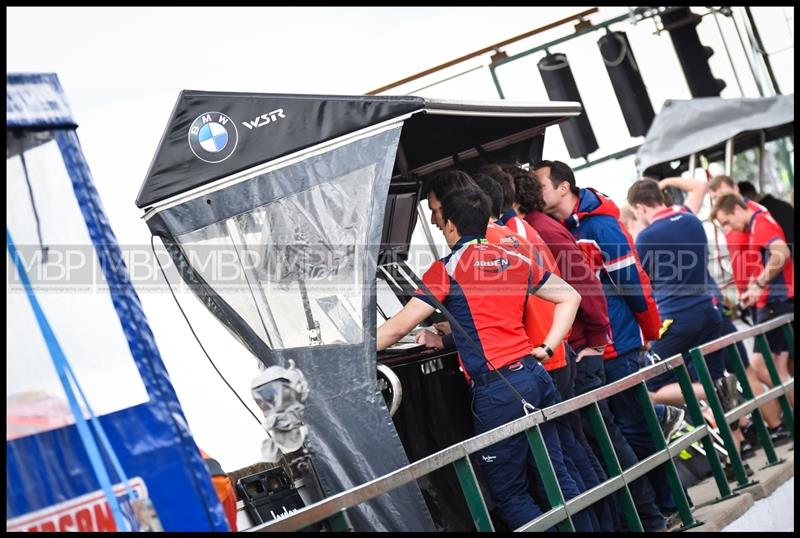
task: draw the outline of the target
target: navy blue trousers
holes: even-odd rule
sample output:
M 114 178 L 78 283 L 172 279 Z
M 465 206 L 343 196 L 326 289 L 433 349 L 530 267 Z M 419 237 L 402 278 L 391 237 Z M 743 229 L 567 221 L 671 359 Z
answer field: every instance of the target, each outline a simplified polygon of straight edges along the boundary
M 495 505 L 510 528 L 515 529 L 544 513 L 529 491 L 528 471 L 537 468 L 525 434 L 521 433 L 498 442 L 476 453 L 475 460 L 482 472 Z M 524 416 L 520 395 L 530 404 L 540 409 L 558 403 L 559 397 L 551 377 L 537 361 L 531 357 L 523 360 L 524 368 L 504 374 L 506 379 L 514 388 L 519 395 L 514 392 L 502 378 L 496 378 L 488 383 L 474 386 L 472 408 L 476 435 L 480 434 Z M 550 421 L 539 426 L 565 499 L 569 500 L 580 493 L 578 486 L 567 468 L 556 425 Z M 571 518 L 577 531 L 591 532 L 595 530 L 589 511 L 585 510 Z
M 620 465 L 623 470 L 632 466 L 640 461 L 629 440 L 627 433 L 632 436 L 645 427 L 641 408 L 634 397 L 632 403 L 628 397 L 633 395 L 632 391 L 624 391 L 631 394 L 616 398 L 602 399 L 597 402 Z M 638 350 L 605 362 L 601 356 L 585 356 L 578 365 L 575 387 L 576 394 L 582 394 L 598 388 L 638 370 Z M 641 521 L 645 531 L 658 531 L 665 528 L 665 520 L 655 502 L 655 490 L 646 475 L 630 483 L 629 487 Z M 599 445 L 585 411 L 581 414 L 584 421 L 584 432 L 597 457 L 601 457 Z M 623 362 L 617 362 L 621 357 Z M 612 375 L 607 375 L 610 370 Z M 619 496 L 617 502 L 619 507 Z

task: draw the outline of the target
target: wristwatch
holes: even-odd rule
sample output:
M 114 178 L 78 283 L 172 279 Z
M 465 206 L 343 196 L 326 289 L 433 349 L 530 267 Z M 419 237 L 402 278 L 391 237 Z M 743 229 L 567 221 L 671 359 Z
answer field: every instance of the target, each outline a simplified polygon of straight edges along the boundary
M 550 358 L 554 355 L 554 351 L 547 344 L 543 343 L 536 347 L 538 347 L 543 349 L 549 358 Z

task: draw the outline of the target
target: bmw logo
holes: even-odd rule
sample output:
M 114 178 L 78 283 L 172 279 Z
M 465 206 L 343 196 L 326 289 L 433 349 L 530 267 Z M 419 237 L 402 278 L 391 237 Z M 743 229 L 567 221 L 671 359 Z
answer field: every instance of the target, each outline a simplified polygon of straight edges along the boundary
M 188 140 L 190 148 L 195 156 L 204 162 L 217 163 L 224 161 L 233 154 L 238 142 L 238 132 L 234 122 L 226 115 L 219 112 L 207 112 L 197 117 L 193 122 L 189 130 Z

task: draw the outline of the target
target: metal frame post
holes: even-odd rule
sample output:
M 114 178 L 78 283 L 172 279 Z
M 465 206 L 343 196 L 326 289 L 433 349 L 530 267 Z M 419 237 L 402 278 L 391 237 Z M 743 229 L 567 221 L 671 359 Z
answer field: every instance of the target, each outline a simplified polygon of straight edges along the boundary
M 699 348 L 693 348 L 690 353 L 705 393 L 706 397 L 715 419 L 717 428 L 727 451 L 738 485 L 737 489 L 753 485 L 758 482 L 749 480 L 742 461 L 735 444 L 730 426 L 727 422 L 724 410 L 718 397 L 710 374 L 705 362 L 705 358 Z
M 726 141 L 725 146 L 725 173 L 728 177 L 732 176 L 733 167 L 734 145 L 734 136 Z
M 764 194 L 764 172 L 766 160 L 766 156 L 765 154 L 766 150 L 765 146 L 766 142 L 766 131 L 762 129 L 759 133 L 759 149 L 758 172 L 758 178 L 759 192 Z
M 657 451 L 666 450 L 671 459 L 664 463 L 668 484 L 683 524 L 682 530 L 703 524 L 694 519 L 675 465 L 668 447 L 669 439 L 665 439 L 645 383 L 641 382 L 636 388 L 637 396 L 644 413 L 645 420 Z
M 702 439 L 702 443 L 720 494 L 718 502 L 738 495 L 737 493 L 732 492 L 726 478 L 723 467 L 718 457 L 712 440 L 709 435 L 705 435 Z M 690 418 L 694 424 L 699 426 L 704 424 L 704 419 L 692 386 L 692 382 L 685 364 L 676 370 L 678 381 L 686 403 Z
M 338 513 L 330 517 L 326 520 L 329 524 L 330 528 L 332 532 L 345 532 L 352 531 L 352 526 L 347 515 L 346 510 L 343 510 Z
M 565 503 L 564 497 L 559 484 L 541 432 L 539 426 L 528 429 L 525 433 L 536 464 L 536 467 L 541 478 L 545 489 L 548 500 L 552 508 L 563 507 Z M 567 519 L 559 523 L 558 527 L 561 532 L 576 532 L 571 517 L 567 512 Z
M 755 336 L 755 341 L 762 355 L 774 387 L 782 386 L 782 384 L 773 359 L 772 354 L 769 348 L 765 335 L 763 333 Z M 788 399 L 785 387 L 783 387 L 781 396 L 779 396 L 780 405 L 784 414 L 784 422 L 794 437 L 794 420 L 792 408 Z
M 496 68 L 495 64 L 489 64 L 489 68 L 491 76 L 499 97 L 504 100 L 505 98 L 503 91 L 496 72 Z
M 757 433 L 759 439 L 765 451 L 768 463 L 767 467 L 783 462 L 783 459 L 778 458 L 773 445 L 768 431 L 759 408 L 755 408 L 751 414 L 751 418 Z M 743 394 L 747 400 L 752 400 L 755 398 L 744 368 L 743 363 L 735 342 L 725 349 L 734 364 L 735 374 L 742 388 Z
M 622 470 L 612 444 L 597 403 L 596 402 L 586 408 L 598 443 L 602 454 L 609 479 L 618 476 L 622 475 Z M 621 496 L 623 513 L 627 522 L 630 531 L 635 532 L 644 532 L 636 507 L 627 482 L 622 489 Z
M 494 532 L 494 528 L 470 460 L 468 455 L 452 463 L 459 481 L 463 493 L 477 530 L 480 532 Z

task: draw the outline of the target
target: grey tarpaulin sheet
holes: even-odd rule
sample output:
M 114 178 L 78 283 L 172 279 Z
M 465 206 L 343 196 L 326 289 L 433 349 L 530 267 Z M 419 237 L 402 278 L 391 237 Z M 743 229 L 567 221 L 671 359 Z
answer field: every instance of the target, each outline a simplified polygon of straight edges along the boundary
M 306 444 L 325 495 L 336 494 L 403 467 L 409 462 L 377 385 L 375 338 L 375 270 L 388 188 L 400 134 L 400 125 L 203 195 L 166 209 L 148 223 L 154 232 L 174 238 L 179 248 L 170 248 L 186 279 L 186 261 L 197 278 L 191 280 L 207 290 L 199 294 L 212 312 L 264 363 L 286 366 L 291 358 L 308 380 L 310 392 L 303 415 L 309 431 Z M 434 526 L 418 485 L 413 482 L 347 511 L 355 530 L 432 531 Z M 309 345 L 308 316 L 320 324 L 320 345 Z M 218 272 L 210 254 L 231 254 L 223 258 L 242 261 L 239 270 L 226 262 Z
M 714 97 L 667 101 L 649 129 L 644 142 L 636 154 L 636 163 L 638 170 L 643 171 L 654 165 L 678 159 L 724 142 L 742 132 L 770 128 L 794 122 L 794 94 L 760 98 L 743 98 L 731 99 Z

